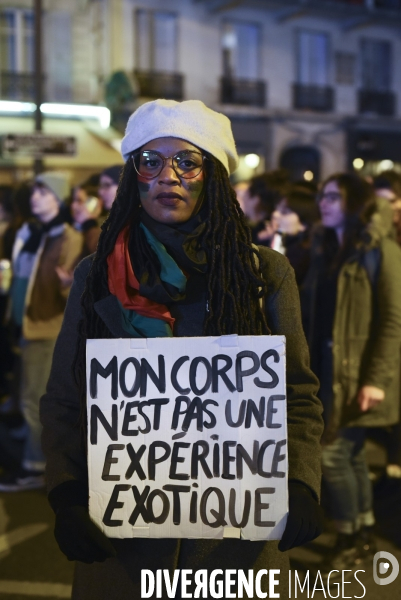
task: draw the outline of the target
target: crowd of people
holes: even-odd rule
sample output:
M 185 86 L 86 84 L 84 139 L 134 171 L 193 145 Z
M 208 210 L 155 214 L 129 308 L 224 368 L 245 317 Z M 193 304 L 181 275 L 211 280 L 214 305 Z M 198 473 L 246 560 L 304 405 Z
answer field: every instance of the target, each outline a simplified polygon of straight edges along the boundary
M 70 191 L 63 175 L 46 171 L 16 190 L 0 188 L 1 315 L 0 418 L 21 415 L 21 420 L 10 420 L 9 439 L 24 432 L 23 454 L 9 461 L 0 477 L 0 491 L 10 492 L 44 486 L 45 459 L 40 442 L 39 402 L 50 374 L 53 353 L 76 266 L 81 262 L 64 327 L 55 355 L 52 376 L 44 402 L 50 416 L 41 417 L 49 429 L 53 419 L 65 444 L 69 431 L 63 430 L 51 401 L 57 387 L 57 370 L 63 351 L 82 361 L 84 337 L 110 337 L 106 320 L 100 313 L 94 318 L 93 304 L 113 291 L 126 318 L 123 337 L 156 337 L 172 334 L 156 317 L 138 320 L 138 305 L 119 288 L 110 266 L 129 253 L 140 291 L 153 304 L 161 298 L 177 321 L 178 335 L 213 335 L 228 333 L 283 333 L 287 336 L 288 378 L 295 363 L 311 398 L 309 408 L 317 428 L 316 381 L 302 357 L 304 338 L 295 320 L 286 322 L 289 299 L 299 288 L 303 329 L 309 348 L 312 372 L 321 380 L 318 396 L 323 413 L 321 451 L 326 510 L 338 532 L 337 541 L 321 570 L 349 569 L 375 553 L 372 484 L 365 453 L 365 439 L 371 435 L 387 449 L 386 477 L 401 479 L 400 377 L 401 319 L 401 175 L 393 170 L 367 179 L 351 171 L 332 175 L 320 184 L 293 180 L 282 170 L 263 173 L 232 186 L 228 177 L 236 165 L 235 148 L 226 121 L 204 107 L 156 101 L 138 117 L 131 117 L 124 140 L 126 167 L 112 166 Z M 188 275 L 188 296 L 206 298 L 207 313 L 195 303 L 188 314 L 184 291 L 159 278 L 160 264 L 145 241 L 159 240 Z M 50 490 L 51 502 L 59 519 L 66 507 L 60 499 L 76 495 L 78 508 L 85 506 L 84 484 L 70 487 L 75 475 L 67 475 Z M 84 562 L 111 559 L 123 549 L 116 545 L 88 555 L 76 548 L 59 522 L 59 542 L 67 554 Z M 305 504 L 319 499 L 314 480 L 300 474 L 290 477 L 290 512 L 294 497 Z M 265 278 L 273 286 L 278 308 L 260 309 L 257 296 Z M 227 300 L 230 286 L 255 295 L 249 314 L 242 298 Z M 85 333 L 70 337 L 73 324 L 76 329 L 81 295 Z M 243 269 L 237 282 L 229 263 L 234 252 L 242 253 L 236 269 Z M 288 531 L 282 549 L 308 541 L 308 535 L 290 538 Z M 290 264 L 295 272 L 294 285 L 282 276 Z M 179 198 L 184 199 L 187 212 L 173 214 Z M 260 268 L 251 257 L 255 245 L 260 247 Z M 196 253 L 194 243 L 206 240 L 206 252 Z M 84 571 L 88 582 L 100 573 Z M 68 512 L 68 527 L 79 517 Z M 192 118 L 197 125 L 196 136 L 188 125 Z M 141 547 L 151 561 L 152 547 Z M 83 456 L 74 453 L 74 470 Z M 213 206 L 206 194 L 213 194 L 218 206 Z M 92 269 L 87 257 L 96 251 Z M 311 518 L 317 534 L 319 518 Z M 163 120 L 168 117 L 170 127 L 164 131 Z M 100 241 L 101 223 L 108 222 Z M 300 381 L 289 384 L 293 394 Z M 213 128 L 220 132 L 221 138 L 214 137 Z M 74 409 L 79 417 L 79 398 Z M 7 275 L 7 260 L 13 275 Z
M 355 173 L 340 173 L 330 176 L 318 187 L 302 182 L 290 183 L 281 172 L 267 173 L 253 178 L 240 196 L 243 209 L 250 221 L 254 242 L 275 247 L 287 256 L 295 271 L 300 293 L 304 329 L 310 349 L 312 370 L 318 375 L 325 427 L 322 442 L 323 480 L 328 499 L 328 512 L 334 520 L 338 533 L 337 543 L 327 561 L 327 569 L 343 569 L 375 553 L 372 484 L 365 454 L 365 439 L 369 437 L 383 444 L 387 452 L 386 477 L 401 479 L 401 431 L 399 410 L 400 402 L 400 267 L 401 175 L 393 170 L 371 178 L 363 178 Z
M 0 491 L 13 491 L 44 486 L 45 461 L 41 447 L 41 426 L 39 416 L 39 401 L 45 391 L 50 372 L 54 346 L 60 330 L 67 298 L 72 282 L 74 269 L 83 258 L 96 250 L 102 224 L 110 211 L 116 192 L 122 167 L 116 164 L 70 190 L 66 175 L 55 172 L 43 172 L 31 182 L 26 182 L 14 189 L 4 185 L 0 190 L 1 223 L 0 254 L 2 268 L 0 272 L 0 307 L 1 311 L 0 366 L 0 414 L 9 426 L 2 437 L 11 436 L 0 442 L 6 472 L 0 480 Z M 24 440 L 22 454 L 12 453 L 13 438 L 18 440 L 22 436 Z

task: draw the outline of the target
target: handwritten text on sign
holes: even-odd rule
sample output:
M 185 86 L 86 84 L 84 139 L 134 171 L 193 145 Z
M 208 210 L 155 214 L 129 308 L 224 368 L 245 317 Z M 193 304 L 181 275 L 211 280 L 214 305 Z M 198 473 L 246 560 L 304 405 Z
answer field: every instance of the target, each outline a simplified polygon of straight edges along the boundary
M 240 537 L 253 540 L 280 539 L 285 526 L 287 511 L 287 447 L 285 361 L 285 338 L 281 336 L 233 336 L 221 337 L 87 340 L 88 451 L 91 517 L 109 537 L 204 538 Z

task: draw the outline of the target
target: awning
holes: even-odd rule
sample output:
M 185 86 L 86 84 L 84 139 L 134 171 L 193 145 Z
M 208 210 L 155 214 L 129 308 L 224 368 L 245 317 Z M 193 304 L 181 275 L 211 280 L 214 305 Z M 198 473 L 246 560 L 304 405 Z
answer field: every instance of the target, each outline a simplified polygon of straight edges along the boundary
M 104 129 L 90 121 L 56 118 L 44 118 L 43 123 L 43 132 L 47 134 L 74 136 L 77 141 L 77 155 L 72 157 L 64 156 L 45 157 L 45 167 L 51 169 L 69 170 L 73 171 L 77 169 L 98 171 L 115 164 L 123 164 L 123 160 L 118 149 L 121 142 L 121 134 L 112 128 Z M 28 134 L 34 132 L 34 121 L 31 117 L 0 116 L 0 135 L 23 133 Z M 25 156 L 6 158 L 0 157 L 0 168 L 31 168 L 34 159 Z

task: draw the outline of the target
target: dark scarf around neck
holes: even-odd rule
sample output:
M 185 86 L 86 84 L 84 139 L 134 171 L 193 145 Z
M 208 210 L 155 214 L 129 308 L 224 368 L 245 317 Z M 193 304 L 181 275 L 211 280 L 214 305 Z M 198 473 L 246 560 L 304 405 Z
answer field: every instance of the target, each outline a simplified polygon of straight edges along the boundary
M 204 216 L 201 211 L 195 216 L 184 223 L 173 226 L 157 222 L 142 209 L 141 218 L 141 223 L 164 247 L 167 253 L 176 263 L 188 277 L 193 273 L 206 274 L 208 267 L 206 253 L 200 242 L 200 238 L 206 227 Z M 161 264 L 156 254 L 152 263 L 153 269 L 145 262 L 138 260 L 134 248 L 132 236 L 141 234 L 139 228 L 135 227 L 131 232 L 129 247 L 132 266 L 140 285 L 139 291 L 141 295 L 149 299 L 162 304 L 167 304 L 185 299 L 185 291 L 180 290 L 161 278 Z M 156 269 L 157 274 L 154 278 L 150 276 L 150 272 L 155 272 Z

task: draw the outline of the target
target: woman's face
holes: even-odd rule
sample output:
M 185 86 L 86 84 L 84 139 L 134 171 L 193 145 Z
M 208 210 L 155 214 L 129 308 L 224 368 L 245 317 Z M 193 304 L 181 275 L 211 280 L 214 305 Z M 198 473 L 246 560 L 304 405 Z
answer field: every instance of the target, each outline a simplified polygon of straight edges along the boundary
M 164 157 L 169 157 L 159 175 L 152 179 L 148 179 L 138 175 L 138 185 L 141 203 L 144 210 L 156 221 L 167 224 L 176 224 L 188 221 L 200 209 L 200 195 L 203 189 L 204 177 L 203 168 L 196 177 L 189 179 L 179 177 L 172 167 L 172 157 L 183 151 L 190 150 L 203 154 L 200 150 L 189 142 L 173 137 L 167 137 L 153 140 L 144 145 L 141 150 L 151 150 L 156 151 Z
M 109 176 L 102 174 L 100 178 L 98 190 L 98 194 L 101 199 L 106 210 L 110 211 L 116 196 L 118 186 Z
M 319 200 L 319 211 L 320 209 L 322 223 L 324 227 L 336 229 L 343 226 L 345 220 L 344 199 L 338 185 L 335 181 L 331 181 L 325 185 L 325 186 Z

